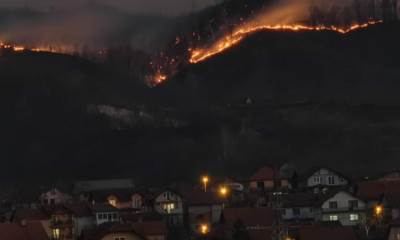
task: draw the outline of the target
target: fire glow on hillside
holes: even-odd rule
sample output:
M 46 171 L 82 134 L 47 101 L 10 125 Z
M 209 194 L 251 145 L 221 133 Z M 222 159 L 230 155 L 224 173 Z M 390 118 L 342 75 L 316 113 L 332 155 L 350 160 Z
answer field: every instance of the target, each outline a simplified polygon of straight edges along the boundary
M 337 32 L 341 34 L 345 34 L 358 29 L 366 28 L 370 26 L 382 22 L 380 21 L 370 21 L 364 24 L 356 24 L 351 26 L 347 28 L 343 28 L 334 26 L 311 26 L 295 24 L 296 25 L 260 25 L 246 26 L 240 27 L 231 34 L 223 37 L 214 43 L 209 47 L 205 48 L 195 49 L 191 51 L 191 56 L 189 60 L 190 64 L 195 64 L 201 62 L 210 58 L 220 53 L 225 51 L 241 42 L 245 37 L 257 32 L 264 31 L 328 31 L 332 31 Z

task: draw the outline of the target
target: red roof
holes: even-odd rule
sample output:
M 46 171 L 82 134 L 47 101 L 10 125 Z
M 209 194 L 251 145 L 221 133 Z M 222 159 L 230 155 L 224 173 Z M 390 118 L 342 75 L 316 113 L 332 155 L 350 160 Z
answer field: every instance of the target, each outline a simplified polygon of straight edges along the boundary
M 40 221 L 34 221 L 32 222 L 27 222 L 25 226 L 15 223 L 4 223 L 0 224 L 0 239 L 3 240 L 47 240 L 49 239 Z
M 254 174 L 251 176 L 250 181 L 271 180 L 273 180 L 277 178 L 279 174 L 271 167 L 269 167 L 267 166 L 260 169 Z
M 350 227 L 333 227 L 309 226 L 311 227 L 306 227 L 300 228 L 299 235 L 299 240 L 352 240 L 357 240 L 356 236 L 352 228 Z
M 50 217 L 41 209 L 19 209 L 15 211 L 14 221 L 16 222 L 20 222 L 23 220 L 27 221 L 31 221 L 48 220 Z
M 384 197 L 395 194 L 400 194 L 400 181 L 366 181 L 364 182 L 360 182 L 358 185 L 357 196 L 365 200 L 370 200 L 380 201 Z
M 157 236 L 162 235 L 166 236 L 168 232 L 167 227 L 165 223 L 161 221 L 150 221 L 146 222 L 142 222 L 134 223 L 133 225 L 133 229 L 137 232 L 144 236 L 148 237 L 149 236 Z
M 242 221 L 244 225 L 249 227 L 254 226 L 265 226 L 263 227 L 271 226 L 273 222 L 274 216 L 273 211 L 272 209 L 263 207 L 264 208 L 256 208 L 247 207 L 243 208 L 228 208 L 224 209 L 223 214 L 225 221 L 229 224 L 233 225 L 238 220 Z

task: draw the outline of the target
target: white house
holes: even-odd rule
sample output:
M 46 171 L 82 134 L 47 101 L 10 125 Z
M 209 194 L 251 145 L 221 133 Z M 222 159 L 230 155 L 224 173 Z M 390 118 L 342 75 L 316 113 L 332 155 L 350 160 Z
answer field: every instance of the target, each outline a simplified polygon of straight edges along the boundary
M 94 204 L 92 207 L 92 211 L 95 217 L 96 225 L 100 225 L 104 223 L 111 222 L 119 222 L 120 218 L 119 213 L 119 209 L 109 204 Z
M 154 201 L 154 208 L 156 212 L 164 216 L 168 224 L 173 225 L 178 225 L 183 223 L 183 216 L 184 210 L 183 205 L 182 196 L 174 191 L 170 190 L 166 190 L 161 192 L 156 196 L 156 197 Z
M 350 193 L 346 191 L 338 191 L 332 194 L 328 194 L 324 201 L 322 203 L 320 209 L 320 214 L 319 218 L 323 221 L 339 221 L 342 225 L 347 226 L 352 226 L 357 225 L 361 223 L 365 220 L 366 216 L 366 203 L 362 200 L 356 197 Z
M 309 187 L 324 186 L 328 187 L 337 186 L 345 186 L 349 184 L 349 179 L 345 177 L 341 174 L 331 169 L 324 167 L 320 167 L 322 168 L 317 168 L 312 170 L 306 179 L 306 186 Z
M 57 205 L 66 203 L 71 200 L 71 196 L 62 192 L 55 188 L 49 191 L 44 193 L 40 195 L 40 203 L 43 205 Z

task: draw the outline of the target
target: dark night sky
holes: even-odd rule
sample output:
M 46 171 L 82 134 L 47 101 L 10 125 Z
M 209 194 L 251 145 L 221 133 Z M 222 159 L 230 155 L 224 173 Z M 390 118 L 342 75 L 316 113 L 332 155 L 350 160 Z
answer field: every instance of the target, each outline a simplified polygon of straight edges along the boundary
M 123 9 L 129 11 L 136 13 L 148 13 L 177 14 L 184 13 L 193 10 L 192 0 L 89 0 L 20 0 L 0 0 L 0 7 L 19 7 L 28 5 L 30 7 L 37 9 L 46 10 L 52 7 L 60 9 L 61 8 L 68 8 L 84 4 L 88 2 L 92 2 L 110 5 L 118 7 Z M 219 0 L 194 0 L 194 8 L 197 9 L 204 7 L 211 4 L 215 4 Z

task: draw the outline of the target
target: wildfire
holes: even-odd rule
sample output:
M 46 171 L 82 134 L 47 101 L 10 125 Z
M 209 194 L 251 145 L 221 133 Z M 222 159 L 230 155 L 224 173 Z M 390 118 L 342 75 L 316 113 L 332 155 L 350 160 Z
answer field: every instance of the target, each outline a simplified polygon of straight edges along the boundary
M 288 25 L 258 25 L 258 24 L 247 26 L 241 26 L 235 31 L 233 33 L 223 37 L 207 48 L 203 48 L 192 50 L 189 61 L 192 65 L 203 61 L 221 53 L 234 46 L 241 42 L 244 38 L 250 35 L 250 34 L 262 31 L 308 31 L 333 31 L 341 34 L 345 34 L 358 29 L 366 28 L 372 25 L 383 22 L 381 21 L 370 21 L 363 24 L 356 24 L 346 28 L 339 27 L 333 26 L 310 26 L 298 24 Z

